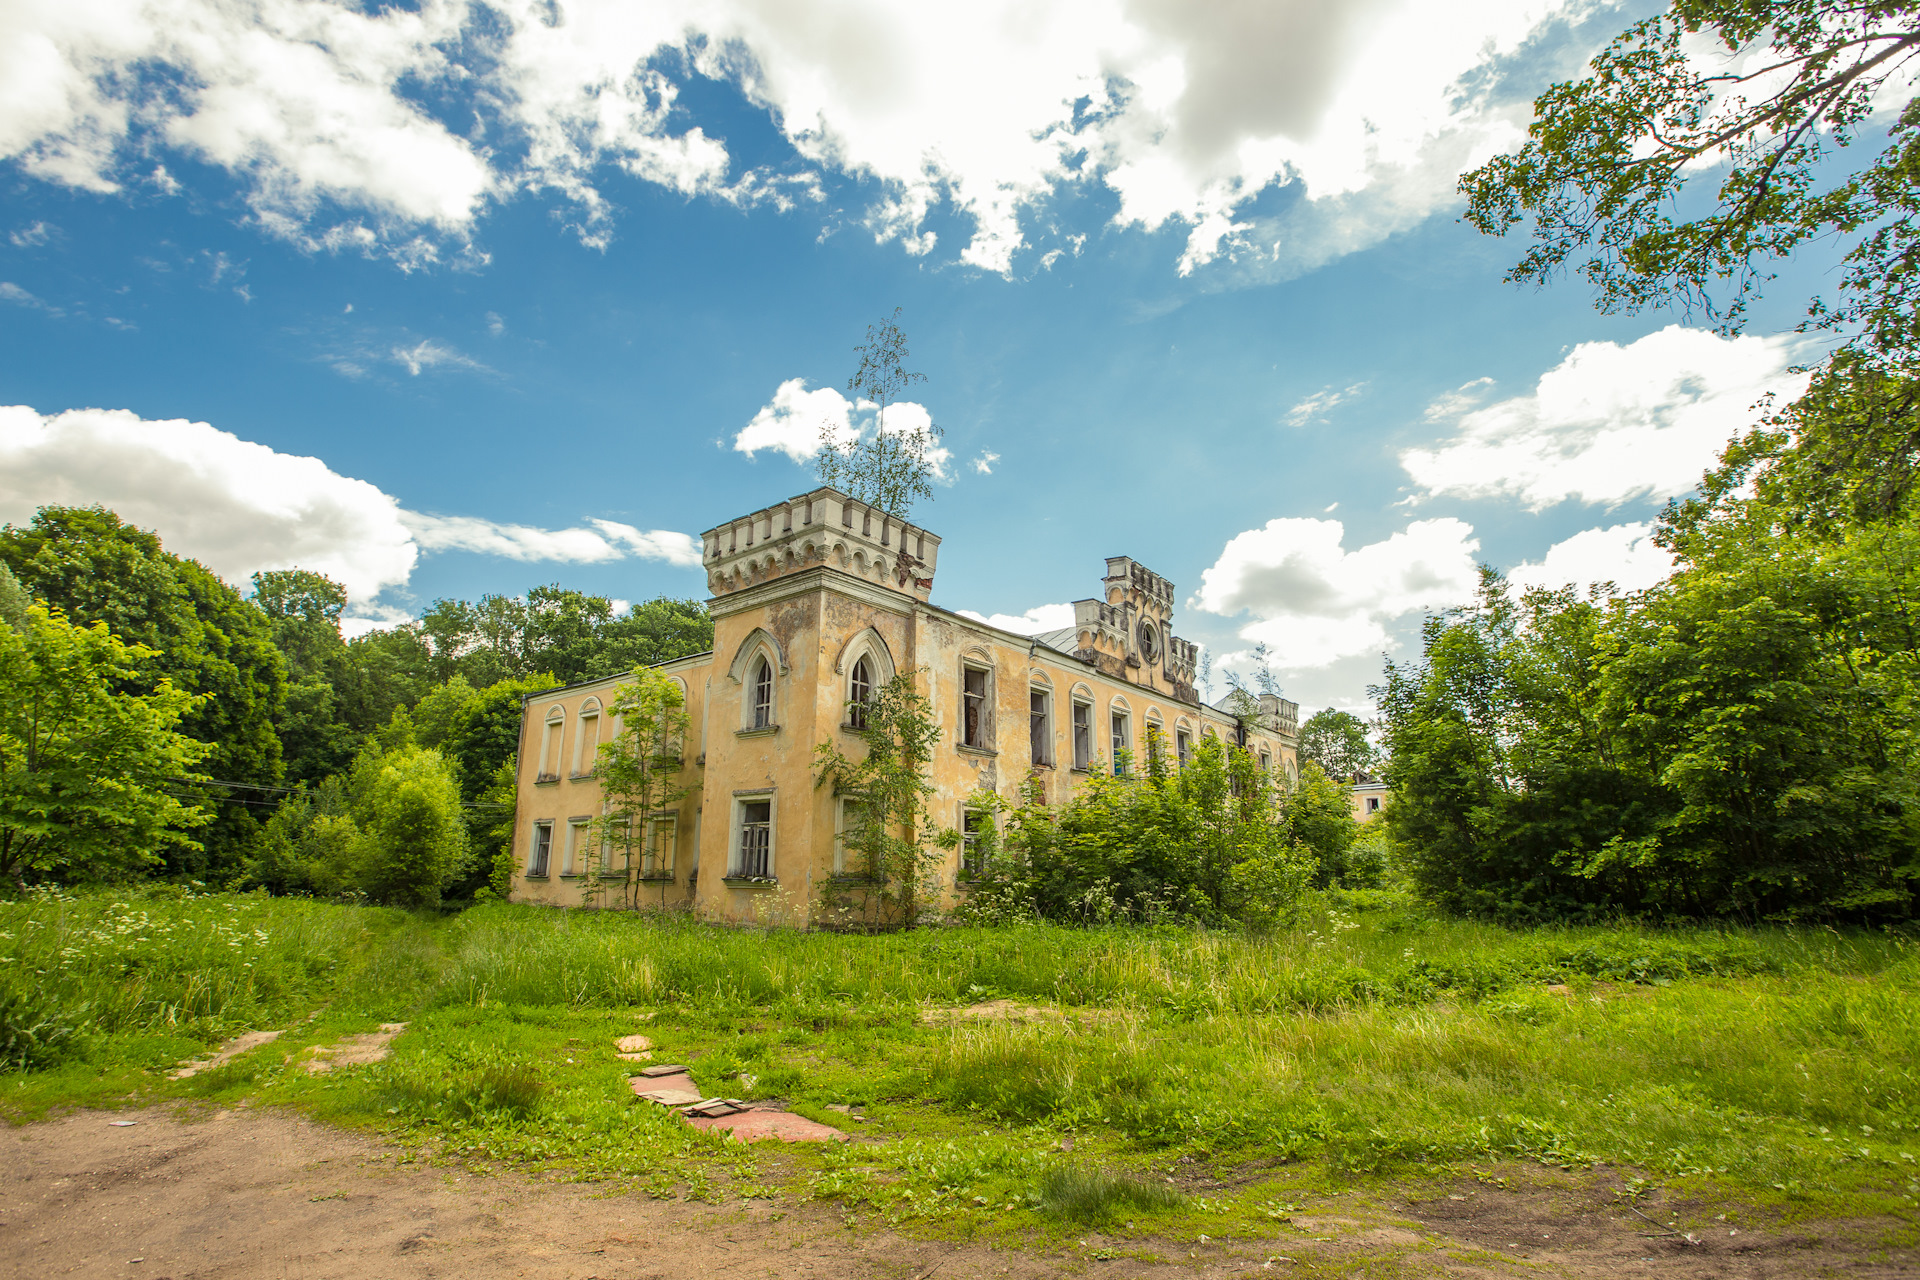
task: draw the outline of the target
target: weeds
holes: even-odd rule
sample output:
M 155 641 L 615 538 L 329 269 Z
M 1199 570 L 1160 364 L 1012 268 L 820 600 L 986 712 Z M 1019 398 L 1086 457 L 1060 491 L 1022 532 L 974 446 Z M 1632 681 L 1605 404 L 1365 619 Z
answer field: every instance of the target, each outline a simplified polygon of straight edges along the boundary
M 625 1181 L 652 1194 L 722 1200 L 770 1185 L 759 1156 L 633 1099 L 612 1041 L 644 1029 L 661 1061 L 688 1062 L 706 1093 L 768 1100 L 883 1142 L 783 1153 L 786 1184 L 895 1223 L 968 1222 L 968 1230 L 1052 1231 L 1062 1223 L 1203 1215 L 1209 1232 L 1266 1230 L 1271 1205 L 1355 1181 L 1499 1159 L 1583 1169 L 1598 1162 L 1822 1206 L 1867 1193 L 1920 1203 L 1920 960 L 1901 936 L 1816 929 L 1503 928 L 1435 917 L 1390 894 L 1324 896 L 1295 929 L 1261 936 L 1180 929 L 958 928 L 872 936 L 735 931 L 689 921 L 492 905 L 446 919 L 267 897 L 131 897 L 47 897 L 0 906 L 0 1031 L 15 1069 L 0 1079 L 0 1108 L 17 1117 L 138 1097 L 253 1097 L 379 1131 L 442 1157 Z M 305 1050 L 392 1020 L 410 1022 L 387 1061 L 312 1076 L 300 1068 Z M 1272 1170 L 1204 1201 L 1159 1198 L 1179 1161 Z M 283 1038 L 189 1081 L 168 1081 L 170 1067 L 246 1027 L 285 1029 Z
M 1057 1165 L 1044 1173 L 1039 1186 L 1040 1206 L 1049 1212 L 1082 1224 L 1107 1224 L 1128 1213 L 1141 1214 L 1179 1209 L 1185 1198 L 1171 1186 L 1154 1184 L 1139 1177 L 1108 1172 L 1090 1164 L 1075 1162 Z

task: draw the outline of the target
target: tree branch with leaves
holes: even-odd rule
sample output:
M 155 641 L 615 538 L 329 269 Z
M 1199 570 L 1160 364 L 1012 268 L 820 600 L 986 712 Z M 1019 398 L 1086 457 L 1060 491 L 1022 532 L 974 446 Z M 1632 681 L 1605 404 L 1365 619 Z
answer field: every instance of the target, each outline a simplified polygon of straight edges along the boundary
M 926 381 L 925 375 L 904 368 L 909 354 L 906 336 L 897 323 L 901 311 L 897 307 L 891 316 L 868 327 L 867 342 L 856 348 L 860 361 L 846 388 L 857 404 L 870 402 L 876 410 L 876 429 L 870 438 L 860 434 L 845 439 L 832 423 L 823 423 L 817 466 L 821 481 L 892 517 L 905 520 L 916 498 L 932 499 L 931 480 L 938 474 L 934 450 L 944 431 L 936 424 L 889 430 L 886 413 L 912 385 Z

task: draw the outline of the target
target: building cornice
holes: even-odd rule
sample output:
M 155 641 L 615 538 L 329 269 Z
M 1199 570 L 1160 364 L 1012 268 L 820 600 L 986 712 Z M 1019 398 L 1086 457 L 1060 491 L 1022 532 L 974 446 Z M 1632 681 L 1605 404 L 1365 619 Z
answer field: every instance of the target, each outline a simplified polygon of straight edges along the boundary
M 722 596 L 710 598 L 706 603 L 711 616 L 717 619 L 773 604 L 792 597 L 825 590 L 830 590 L 901 616 L 909 616 L 918 603 L 910 597 L 829 566 L 818 565 Z

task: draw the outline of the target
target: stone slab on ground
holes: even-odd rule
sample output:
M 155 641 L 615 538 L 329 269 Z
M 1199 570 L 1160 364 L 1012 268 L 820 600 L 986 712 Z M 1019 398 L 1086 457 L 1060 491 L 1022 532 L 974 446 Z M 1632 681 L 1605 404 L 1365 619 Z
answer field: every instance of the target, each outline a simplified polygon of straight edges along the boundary
M 685 1068 L 680 1068 L 676 1074 L 651 1075 L 646 1073 L 629 1077 L 629 1084 L 636 1097 L 665 1106 L 676 1107 L 702 1102 L 704 1096 L 695 1086 Z
M 686 1122 L 696 1128 L 726 1131 L 735 1141 L 748 1142 L 774 1140 L 785 1142 L 799 1142 L 848 1141 L 848 1135 L 838 1130 L 796 1114 L 783 1111 L 749 1110 L 718 1116 L 702 1116 L 683 1113 Z
M 615 1042 L 615 1049 L 622 1053 L 635 1053 L 649 1050 L 654 1046 L 648 1036 L 637 1034 L 633 1034 L 618 1038 Z

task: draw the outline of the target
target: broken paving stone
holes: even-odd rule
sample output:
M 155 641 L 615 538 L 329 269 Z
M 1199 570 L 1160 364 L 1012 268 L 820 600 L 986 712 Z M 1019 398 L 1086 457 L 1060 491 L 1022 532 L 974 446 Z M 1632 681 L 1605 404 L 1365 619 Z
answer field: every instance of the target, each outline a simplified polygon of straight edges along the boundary
M 848 1104 L 826 1104 L 826 1109 L 838 1113 L 851 1115 L 852 1107 Z
M 710 1118 L 686 1114 L 686 1122 L 696 1128 L 724 1130 L 736 1141 L 751 1142 L 770 1139 L 789 1142 L 849 1141 L 848 1134 L 790 1112 L 750 1110 Z
M 630 1077 L 629 1084 L 636 1097 L 665 1106 L 676 1107 L 704 1102 L 703 1095 L 697 1090 L 685 1068 L 679 1068 L 676 1074 L 657 1075 L 645 1073 Z
M 623 1054 L 644 1052 L 652 1048 L 652 1042 L 646 1035 L 632 1034 L 620 1038 L 615 1041 L 615 1048 Z
M 684 1065 L 676 1064 L 662 1064 L 642 1069 L 636 1074 L 640 1077 L 651 1078 L 656 1078 L 674 1075 L 684 1075 L 689 1074 L 690 1068 Z
M 682 1114 L 690 1117 L 713 1118 L 745 1112 L 751 1109 L 748 1105 L 738 1099 L 707 1099 L 682 1109 Z

